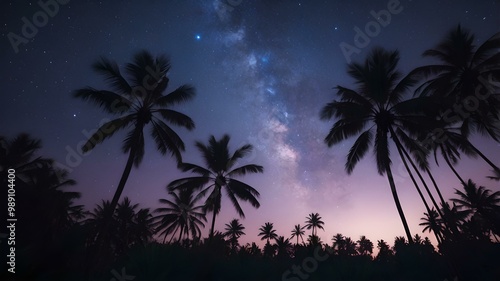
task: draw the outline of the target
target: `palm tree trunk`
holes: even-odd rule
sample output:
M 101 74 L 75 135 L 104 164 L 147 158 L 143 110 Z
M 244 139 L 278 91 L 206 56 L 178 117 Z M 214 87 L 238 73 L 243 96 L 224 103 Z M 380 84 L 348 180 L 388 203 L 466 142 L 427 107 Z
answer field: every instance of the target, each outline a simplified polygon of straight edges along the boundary
M 401 146 L 401 148 L 406 157 L 417 174 L 417 175 L 422 183 L 430 199 L 439 215 L 442 217 L 442 214 L 440 210 L 439 206 L 435 200 L 434 197 L 430 191 L 429 187 L 428 186 L 420 172 L 418 168 L 415 164 L 413 160 L 411 158 L 409 154 L 405 148 Z M 426 169 L 428 170 L 427 166 Z
M 212 239 L 214 234 L 214 230 L 216 215 L 215 207 L 214 206 L 212 221 L 210 233 L 209 239 L 211 240 Z
M 455 175 L 464 186 L 466 184 L 462 177 L 460 176 L 453 166 L 449 158 L 446 154 L 447 153 L 443 153 L 443 157 L 448 165 Z
M 87 264 L 86 268 L 90 271 L 91 263 L 98 263 L 99 257 L 101 256 L 101 252 L 105 246 L 104 243 L 104 238 L 108 233 L 109 228 L 113 215 L 126 182 L 130 174 L 133 164 L 136 153 L 136 146 L 132 146 L 129 155 L 125 168 L 123 172 L 118 186 L 110 205 L 110 212 L 105 214 L 103 228 L 99 231 L 95 246 L 94 248 L 89 250 L 89 256 L 91 259 Z
M 445 203 L 444 197 L 443 197 L 439 187 L 438 186 L 429 168 L 426 165 L 425 170 L 432 182 L 435 189 L 442 204 L 446 204 Z
M 410 244 L 413 244 L 413 239 L 407 222 L 401 205 L 398 197 L 396 188 L 393 177 L 392 172 L 390 168 L 390 165 L 387 165 L 386 170 L 387 176 L 390 186 L 391 190 L 396 206 L 398 212 L 404 227 L 405 232 L 407 236 L 407 238 Z
M 467 142 L 468 144 L 481 158 L 492 167 L 494 171 L 500 172 L 500 168 L 498 167 L 494 164 L 479 150 L 471 143 L 468 140 Z

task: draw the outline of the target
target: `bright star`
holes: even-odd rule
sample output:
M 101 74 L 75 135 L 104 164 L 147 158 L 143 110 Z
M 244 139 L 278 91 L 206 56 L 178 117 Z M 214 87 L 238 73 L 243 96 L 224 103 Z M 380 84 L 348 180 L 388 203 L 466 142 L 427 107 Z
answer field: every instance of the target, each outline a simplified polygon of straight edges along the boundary
M 73 117 L 76 117 L 76 114 L 73 114 Z
M 201 36 L 199 35 L 197 35 L 195 36 L 196 40 L 201 40 Z

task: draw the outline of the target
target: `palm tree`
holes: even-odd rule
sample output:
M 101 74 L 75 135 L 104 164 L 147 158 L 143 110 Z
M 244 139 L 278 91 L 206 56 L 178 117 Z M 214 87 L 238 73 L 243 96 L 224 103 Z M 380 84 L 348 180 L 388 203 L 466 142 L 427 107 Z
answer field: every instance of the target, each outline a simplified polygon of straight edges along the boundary
M 205 227 L 203 221 L 206 221 L 205 214 L 203 211 L 203 206 L 195 206 L 195 205 L 199 198 L 193 198 L 192 191 L 187 189 L 179 191 L 179 194 L 172 192 L 168 192 L 173 198 L 173 200 L 163 199 L 159 199 L 159 202 L 166 205 L 166 207 L 156 208 L 153 213 L 160 214 L 154 217 L 155 232 L 164 236 L 163 243 L 165 242 L 167 235 L 172 234 L 171 242 L 177 230 L 180 230 L 178 239 L 179 243 L 184 233 L 188 238 L 190 233 L 193 239 L 201 235 L 201 231 L 200 226 Z
M 105 111 L 118 117 L 102 125 L 87 141 L 82 147 L 82 151 L 87 152 L 91 150 L 98 144 L 111 137 L 117 132 L 123 130 L 129 130 L 123 142 L 122 151 L 129 154 L 128 159 L 110 205 L 111 210 L 115 209 L 127 181 L 133 165 L 139 166 L 144 156 L 144 130 L 149 124 L 151 128 L 151 135 L 156 143 L 158 151 L 162 154 L 170 153 L 180 164 L 181 160 L 181 152 L 185 149 L 183 141 L 167 123 L 192 130 L 195 126 L 193 121 L 190 117 L 172 109 L 173 105 L 191 100 L 195 94 L 194 88 L 188 85 L 184 85 L 165 95 L 164 93 L 168 86 L 169 80 L 166 75 L 170 69 L 170 61 L 164 56 L 159 56 L 155 59 L 148 51 L 141 51 L 134 56 L 132 63 L 127 64 L 125 69 L 129 82 L 120 72 L 118 65 L 114 62 L 104 58 L 92 65 L 93 69 L 98 73 L 103 75 L 105 79 L 111 86 L 112 90 L 98 90 L 90 87 L 79 89 L 74 92 L 75 97 L 95 104 Z
M 257 199 L 260 195 L 256 189 L 251 186 L 234 178 L 249 173 L 263 173 L 263 167 L 259 165 L 251 164 L 235 167 L 238 161 L 252 151 L 253 147 L 249 144 L 244 145 L 237 149 L 231 154 L 228 146 L 230 139 L 229 135 L 224 135 L 220 140 L 216 140 L 214 136 L 210 136 L 207 146 L 200 142 L 196 142 L 196 146 L 202 155 L 206 168 L 195 164 L 185 163 L 180 163 L 179 168 L 185 172 L 190 171 L 198 176 L 184 178 L 173 181 L 168 186 L 169 190 L 182 189 L 202 189 L 197 197 L 202 197 L 210 193 L 205 202 L 205 211 L 209 211 L 213 213 L 210 237 L 213 236 L 216 216 L 220 212 L 221 206 L 221 192 L 223 188 L 241 218 L 245 217 L 244 213 L 238 200 L 249 201 L 254 208 L 259 208 L 260 204 Z
M 301 224 L 297 224 L 296 226 L 295 224 L 293 231 L 292 229 L 292 233 L 291 238 L 292 238 L 296 237 L 297 241 L 296 240 L 296 245 L 300 244 L 299 243 L 299 236 L 301 240 L 303 243 L 303 236 L 305 233 L 303 229 L 304 228 L 299 225 Z
M 153 236 L 154 232 L 153 220 L 153 216 L 151 213 L 149 208 L 143 208 L 138 211 L 134 219 L 133 238 L 134 244 L 145 245 L 150 242 Z
M 283 236 L 279 236 L 275 241 L 275 244 L 273 245 L 278 253 L 276 255 L 279 257 L 289 258 L 292 251 L 292 245 L 289 241 L 289 239 L 285 239 Z
M 432 120 L 421 113 L 425 103 L 418 99 L 412 99 L 405 101 L 401 101 L 404 92 L 416 82 L 408 77 L 400 80 L 401 74 L 396 69 L 399 59 L 399 53 L 395 51 L 391 52 L 375 48 L 368 57 L 364 64 L 352 63 L 348 65 L 348 74 L 354 78 L 358 87 L 356 91 L 337 85 L 337 93 L 340 97 L 340 101 L 335 100 L 323 107 L 320 116 L 322 120 L 329 120 L 334 117 L 338 119 L 325 138 L 326 145 L 331 146 L 356 135 L 356 140 L 348 153 L 345 168 L 348 174 L 351 174 L 355 166 L 366 154 L 374 139 L 374 151 L 378 171 L 380 175 L 386 174 L 397 209 L 407 236 L 411 242 L 412 236 L 401 205 L 398 196 L 391 169 L 391 162 L 389 142 L 389 137 L 393 140 L 398 148 L 403 148 L 395 131 L 400 129 L 413 135 L 417 134 Z M 423 161 L 426 157 L 417 157 Z
M 500 234 L 500 191 L 493 192 L 482 186 L 477 187 L 476 184 L 469 179 L 467 183 L 463 186 L 464 192 L 457 190 L 454 192 L 460 197 L 458 198 L 450 199 L 454 202 L 457 203 L 460 208 L 464 208 L 466 213 L 471 216 L 478 215 L 490 225 L 490 229 L 495 232 L 496 235 Z
M 457 123 L 464 137 L 469 137 L 470 133 L 474 131 L 483 135 L 488 135 L 496 141 L 500 141 L 500 129 L 498 125 L 500 108 L 500 103 L 491 83 L 492 78 L 499 79 L 500 61 L 500 54 L 498 50 L 500 46 L 500 32 L 495 34 L 478 47 L 474 45 L 476 41 L 475 36 L 458 25 L 456 29 L 451 30 L 444 39 L 435 48 L 426 50 L 423 55 L 439 59 L 439 64 L 428 65 L 416 68 L 408 75 L 415 78 L 424 79 L 429 78 L 415 92 L 421 96 L 430 96 L 439 98 L 442 104 L 442 110 L 446 116 L 445 120 L 450 124 Z M 469 147 L 496 171 L 500 171 L 498 167 L 493 163 L 471 143 L 467 143 Z
M 342 234 L 338 233 L 337 234 L 333 236 L 332 241 L 333 239 L 333 248 L 338 255 L 339 253 L 339 255 L 344 252 L 345 246 L 345 238 Z
M 437 211 L 433 208 L 429 213 L 424 213 L 424 217 L 420 220 L 424 221 L 418 225 L 423 226 L 424 226 L 422 232 L 429 231 L 429 232 L 433 231 L 436 236 L 437 241 L 438 243 L 442 243 L 443 239 L 442 234 L 444 230 L 444 228 L 442 224 L 441 223 L 440 217 Z
M 371 255 L 373 252 L 373 246 L 374 248 L 373 242 L 372 242 L 363 235 L 360 238 L 357 242 L 358 245 L 357 250 L 359 254 L 364 256 L 367 255 Z
M 262 236 L 261 239 L 262 240 L 268 239 L 267 240 L 267 244 L 269 244 L 270 240 L 271 239 L 276 240 L 278 236 L 276 233 L 276 230 L 273 229 L 273 223 L 267 222 L 264 225 L 259 228 L 260 234 L 259 232 L 258 236 Z
M 324 223 L 319 215 L 319 213 L 312 213 L 307 217 L 306 218 L 306 223 L 305 228 L 310 229 L 312 229 L 312 236 L 317 236 L 316 232 L 316 228 L 323 229 L 324 231 L 323 225 L 325 224 Z
M 41 140 L 33 138 L 29 134 L 22 133 L 11 139 L 9 139 L 3 136 L 0 136 L 0 175 L 3 181 L 7 179 L 7 173 L 8 169 L 14 169 L 16 172 L 16 176 L 19 180 L 23 180 L 25 174 L 40 167 L 49 166 L 53 164 L 52 160 L 38 156 L 35 156 L 42 146 Z
M 383 262 L 387 262 L 394 254 L 389 245 L 383 240 L 378 240 L 377 245 L 378 250 L 379 248 L 379 252 L 376 257 L 376 260 Z
M 239 221 L 238 219 L 232 219 L 230 223 L 225 225 L 226 226 L 224 236 L 229 237 L 232 247 L 233 251 L 237 248 L 238 244 L 238 238 L 242 235 L 246 235 L 243 231 L 245 228 Z

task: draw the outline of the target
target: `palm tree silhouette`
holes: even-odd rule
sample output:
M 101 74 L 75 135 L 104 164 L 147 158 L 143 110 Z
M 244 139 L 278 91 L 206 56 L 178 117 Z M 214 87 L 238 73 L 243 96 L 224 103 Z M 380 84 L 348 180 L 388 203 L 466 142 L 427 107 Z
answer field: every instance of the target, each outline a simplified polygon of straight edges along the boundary
M 395 143 L 401 158 L 405 158 L 400 151 L 403 147 L 398 137 L 402 134 L 396 134 L 396 129 L 402 129 L 398 132 L 408 131 L 412 135 L 417 134 L 430 122 L 432 118 L 416 114 L 421 112 L 424 105 L 420 99 L 412 99 L 405 101 L 401 101 L 404 92 L 416 82 L 412 79 L 407 77 L 400 80 L 401 74 L 395 69 L 400 59 L 397 51 L 390 52 L 376 47 L 369 55 L 364 64 L 352 63 L 348 65 L 348 74 L 355 79 L 358 90 L 352 90 L 338 85 L 337 88 L 340 101 L 335 100 L 323 107 L 320 116 L 322 120 L 329 120 L 334 117 L 338 119 L 325 138 L 326 145 L 331 146 L 353 136 L 358 136 L 347 156 L 345 168 L 348 174 L 352 173 L 355 166 L 367 152 L 374 139 L 374 150 L 378 171 L 380 175 L 386 174 L 397 209 L 410 244 L 412 237 L 403 210 L 400 203 L 391 169 L 391 163 L 389 143 L 389 135 Z M 416 159 L 423 161 L 426 157 L 421 157 L 419 150 Z
M 479 215 L 481 217 L 475 219 L 477 220 L 482 219 L 488 222 L 490 230 L 494 232 L 498 235 L 500 234 L 500 191 L 493 192 L 483 186 L 476 187 L 478 186 L 469 179 L 467 184 L 463 185 L 464 191 L 456 190 L 455 193 L 460 197 L 451 199 L 454 202 L 461 208 L 465 208 L 464 212 L 472 217 Z
M 249 201 L 254 208 L 259 208 L 260 204 L 257 199 L 260 195 L 258 191 L 251 186 L 234 178 L 249 173 L 263 173 L 263 167 L 259 165 L 251 164 L 235 167 L 239 160 L 252 151 L 253 147 L 249 144 L 244 145 L 237 149 L 231 155 L 228 146 L 230 139 L 229 135 L 224 135 L 220 140 L 216 140 L 214 136 L 210 136 L 207 146 L 200 142 L 196 142 L 196 146 L 202 155 L 205 162 L 206 168 L 195 164 L 187 163 L 183 163 L 179 164 L 179 168 L 185 172 L 189 171 L 198 175 L 197 176 L 184 178 L 172 181 L 168 186 L 170 190 L 190 188 L 191 189 L 201 190 L 197 197 L 203 197 L 208 193 L 210 194 L 205 202 L 205 210 L 213 213 L 212 224 L 209 237 L 213 236 L 216 216 L 220 212 L 221 206 L 221 192 L 223 188 L 240 217 L 244 218 L 245 216 L 238 200 Z
M 33 138 L 28 134 L 22 133 L 10 139 L 0 135 L 0 175 L 2 176 L 2 180 L 7 179 L 7 173 L 8 169 L 15 169 L 18 180 L 25 180 L 24 174 L 45 166 L 49 166 L 53 164 L 53 160 L 41 157 L 36 155 L 42 146 L 41 140 Z
M 130 82 L 121 74 L 118 65 L 114 62 L 104 58 L 92 65 L 93 69 L 104 76 L 106 81 L 110 84 L 112 90 L 99 90 L 89 87 L 74 91 L 74 97 L 87 101 L 92 102 L 108 113 L 119 116 L 117 118 L 103 124 L 87 141 L 81 149 L 85 152 L 90 151 L 98 144 L 111 137 L 117 132 L 125 129 L 129 130 L 122 146 L 123 152 L 129 154 L 127 162 L 110 205 L 111 210 L 115 209 L 131 171 L 133 165 L 139 166 L 144 156 L 144 130 L 149 124 L 151 128 L 151 135 L 156 143 L 158 151 L 162 154 L 170 153 L 180 164 L 181 160 L 181 151 L 184 151 L 184 143 L 174 130 L 167 123 L 193 130 L 195 126 L 192 118 L 170 108 L 174 105 L 191 100 L 195 94 L 194 88 L 188 85 L 184 85 L 165 95 L 164 93 L 168 86 L 169 80 L 166 75 L 170 69 L 170 61 L 164 56 L 159 56 L 155 59 L 148 51 L 141 51 L 134 56 L 133 62 L 128 64 L 125 69 Z
M 482 135 L 488 135 L 496 141 L 500 141 L 500 130 L 498 126 L 498 115 L 500 111 L 500 103 L 495 94 L 491 79 L 493 77 L 498 78 L 498 72 L 500 68 L 500 57 L 498 53 L 500 46 L 500 32 L 495 34 L 478 47 L 474 45 L 476 41 L 475 36 L 458 25 L 455 29 L 451 30 L 446 36 L 435 48 L 426 50 L 422 55 L 438 59 L 441 64 L 436 64 L 419 67 L 412 71 L 409 75 L 421 79 L 431 77 L 422 84 L 415 92 L 421 96 L 430 96 L 439 98 L 442 105 L 442 109 L 446 114 L 448 123 L 459 123 L 460 133 L 467 138 L 471 132 L 476 132 Z M 498 167 L 494 164 L 477 148 L 469 141 L 468 146 L 496 171 L 500 171 Z
M 292 245 L 289 240 L 290 239 L 285 239 L 284 236 L 280 236 L 275 240 L 275 244 L 273 246 L 275 247 L 277 254 L 275 254 L 279 257 L 285 258 L 290 257 L 290 255 L 292 251 Z
M 259 232 L 258 236 L 262 236 L 261 239 L 262 240 L 268 239 L 267 240 L 267 244 L 271 243 L 270 242 L 270 239 L 275 240 L 277 239 L 278 235 L 276 234 L 276 230 L 273 229 L 273 223 L 267 222 L 264 225 L 259 228 L 260 234 Z
M 192 190 L 184 189 L 176 193 L 172 191 L 168 193 L 173 197 L 173 200 L 163 199 L 159 199 L 159 202 L 167 206 L 154 209 L 154 213 L 159 214 L 153 218 L 154 220 L 155 232 L 164 236 L 163 243 L 166 241 L 166 237 L 170 234 L 172 234 L 170 241 L 174 238 L 176 232 L 180 230 L 178 239 L 179 243 L 184 233 L 188 238 L 190 233 L 193 239 L 201 235 L 201 231 L 200 226 L 205 227 L 203 221 L 206 221 L 205 213 L 203 211 L 203 206 L 194 206 L 199 199 L 200 198 L 193 198 Z
M 295 225 L 293 230 L 291 231 L 292 233 L 291 238 L 293 239 L 295 236 L 297 240 L 296 243 L 297 246 L 299 243 L 299 236 L 302 242 L 304 242 L 303 237 L 305 233 L 303 229 L 304 228 L 299 225 L 301 224 L 296 224 L 298 225 Z
M 325 224 L 324 223 L 319 215 L 319 213 L 312 213 L 307 217 L 306 218 L 306 223 L 305 228 L 310 229 L 312 229 L 312 236 L 317 236 L 316 232 L 316 228 L 323 229 L 324 231 L 323 225 Z
M 364 256 L 367 255 L 371 255 L 373 252 L 373 246 L 374 248 L 373 242 L 372 242 L 363 235 L 360 238 L 357 242 L 358 245 L 357 250 L 359 254 Z
M 238 238 L 243 235 L 246 235 L 243 231 L 245 228 L 239 221 L 238 219 L 233 219 L 229 224 L 225 224 L 226 228 L 225 229 L 224 236 L 229 237 L 230 239 L 232 249 L 234 250 L 237 248 L 238 244 Z
M 443 239 L 442 234 L 444 230 L 444 228 L 442 224 L 441 223 L 440 217 L 437 211 L 433 208 L 429 213 L 424 213 L 424 217 L 420 220 L 424 221 L 418 225 L 423 226 L 424 226 L 422 232 L 428 231 L 430 232 L 432 231 L 436 236 L 437 241 L 439 244 L 443 242 Z

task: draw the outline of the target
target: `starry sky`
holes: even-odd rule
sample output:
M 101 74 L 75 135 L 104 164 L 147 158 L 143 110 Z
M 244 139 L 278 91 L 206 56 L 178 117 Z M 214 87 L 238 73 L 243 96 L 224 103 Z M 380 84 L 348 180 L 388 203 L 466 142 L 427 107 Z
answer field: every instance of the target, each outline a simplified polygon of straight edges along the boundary
M 124 134 L 119 134 L 82 156 L 80 148 L 88 135 L 110 117 L 92 105 L 72 98 L 72 91 L 86 86 L 108 89 L 102 78 L 91 70 L 91 64 L 101 56 L 115 60 L 122 66 L 130 61 L 135 52 L 145 49 L 156 55 L 165 54 L 171 58 L 170 91 L 183 84 L 193 84 L 197 90 L 197 97 L 191 102 L 176 108 L 192 117 L 196 124 L 195 131 L 176 129 L 187 145 L 183 158 L 187 162 L 203 164 L 193 143 L 197 140 L 206 142 L 211 134 L 219 138 L 225 133 L 231 134 L 231 149 L 247 143 L 254 145 L 254 152 L 241 162 L 264 165 L 265 174 L 246 176 L 243 180 L 256 188 L 261 194 L 259 210 L 243 203 L 246 218 L 242 222 L 246 229 L 241 242 L 257 241 L 258 228 L 266 222 L 273 222 L 278 234 L 289 237 L 294 224 L 303 224 L 308 213 L 319 212 L 325 222 L 325 231 L 318 232 L 323 241 L 330 242 L 334 233 L 341 233 L 357 240 L 360 235 L 392 242 L 395 236 L 402 236 L 404 232 L 385 177 L 378 175 L 372 155 L 368 154 L 349 177 L 344 170 L 345 157 L 354 139 L 329 148 L 322 142 L 332 123 L 319 120 L 319 112 L 323 105 L 335 98 L 335 85 L 352 86 L 352 79 L 345 74 L 348 61 L 361 61 L 374 46 L 401 50 L 400 70 L 405 73 L 431 61 L 421 56 L 423 51 L 436 45 L 448 31 L 459 23 L 474 32 L 479 44 L 497 32 L 500 25 L 500 1 L 413 1 L 409 0 L 345 1 L 251 0 L 169 1 L 79 1 L 59 0 L 58 9 L 43 17 L 43 8 L 35 1 L 1 1 L 0 86 L 0 134 L 10 137 L 24 131 L 43 140 L 42 155 L 54 158 L 61 167 L 66 167 L 78 184 L 71 189 L 82 192 L 80 203 L 92 208 L 103 199 L 111 199 L 126 162 L 126 157 L 120 149 Z M 174 160 L 156 153 L 153 141 L 147 139 L 145 157 L 141 166 L 133 170 L 123 193 L 141 206 L 156 208 L 158 199 L 167 197 L 165 186 L 171 181 L 183 176 L 176 168 Z M 421 234 L 420 221 L 424 208 L 401 163 L 393 159 L 395 179 L 412 234 Z M 375 19 L 371 13 L 386 10 L 391 2 L 399 9 L 359 53 L 345 56 L 340 47 L 342 42 L 354 45 L 355 27 L 363 28 Z M 457 168 L 459 172 L 494 190 L 499 190 L 498 182 L 488 181 L 489 167 L 479 160 L 464 159 Z M 447 167 L 432 166 L 446 198 L 450 198 L 459 184 Z M 237 214 L 229 201 L 223 201 L 222 210 L 216 222 L 216 229 L 221 230 Z M 498 164 L 498 145 L 492 141 L 475 138 L 471 140 Z M 37 31 L 12 45 L 8 36 L 23 36 L 24 21 L 38 21 Z

